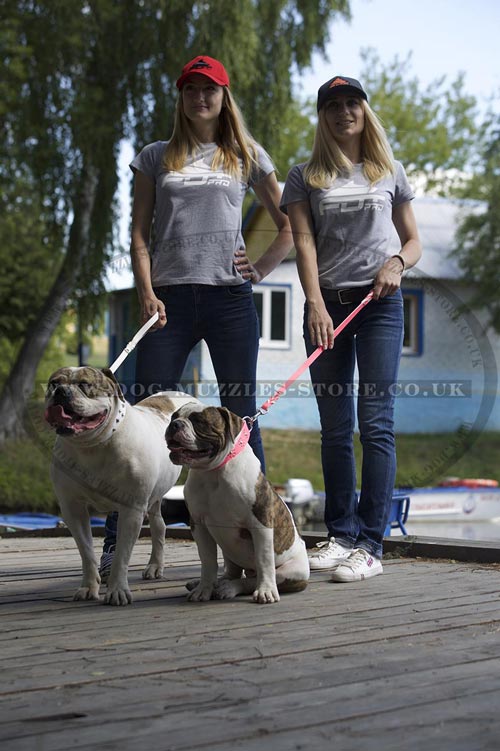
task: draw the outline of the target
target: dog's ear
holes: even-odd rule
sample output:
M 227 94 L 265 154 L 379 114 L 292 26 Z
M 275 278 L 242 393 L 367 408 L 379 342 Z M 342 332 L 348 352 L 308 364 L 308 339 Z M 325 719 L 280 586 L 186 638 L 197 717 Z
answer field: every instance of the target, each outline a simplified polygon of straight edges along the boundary
M 125 398 L 122 389 L 113 372 L 108 368 L 102 368 L 101 371 L 110 381 L 112 381 L 115 394 L 122 402 L 125 402 Z
M 234 441 L 240 432 L 242 428 L 242 424 L 243 422 L 242 418 L 238 416 L 226 408 L 224 407 L 217 407 L 218 410 L 224 420 L 227 429 L 231 437 L 232 441 Z

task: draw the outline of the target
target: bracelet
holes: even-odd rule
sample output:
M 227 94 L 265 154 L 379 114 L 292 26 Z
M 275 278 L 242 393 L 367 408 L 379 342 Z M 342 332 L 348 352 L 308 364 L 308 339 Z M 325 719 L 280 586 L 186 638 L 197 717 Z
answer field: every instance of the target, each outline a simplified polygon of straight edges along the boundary
M 400 253 L 392 256 L 392 258 L 396 258 L 400 260 L 402 265 L 402 269 L 401 273 L 403 273 L 406 269 L 406 264 L 404 259 L 402 255 Z

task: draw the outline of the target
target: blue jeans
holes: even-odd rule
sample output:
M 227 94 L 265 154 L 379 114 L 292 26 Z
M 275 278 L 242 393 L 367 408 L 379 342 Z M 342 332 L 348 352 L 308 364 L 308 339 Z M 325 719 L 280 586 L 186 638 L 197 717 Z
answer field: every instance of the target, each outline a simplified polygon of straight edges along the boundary
M 189 354 L 195 345 L 204 339 L 207 344 L 219 387 L 221 405 L 242 417 L 255 415 L 257 411 L 256 398 L 256 374 L 259 338 L 259 322 L 253 299 L 252 286 L 249 281 L 235 286 L 191 285 L 178 285 L 156 288 L 154 293 L 165 304 L 167 319 L 166 326 L 146 335 L 137 347 L 136 382 L 144 388 L 144 397 L 156 392 L 166 390 L 182 390 L 181 377 Z M 249 443 L 265 471 L 264 453 L 258 423 L 254 422 Z
M 371 303 L 363 308 L 336 340 L 333 349 L 324 351 L 310 367 L 321 423 L 321 451 L 325 490 L 325 521 L 329 535 L 345 546 L 363 548 L 379 559 L 382 555 L 382 541 L 391 505 L 396 469 L 394 425 L 394 385 L 397 380 L 403 340 L 403 303 L 401 291 Z M 359 503 L 356 489 L 356 473 L 353 444 L 356 406 L 362 449 L 362 471 Z M 354 309 L 355 305 L 326 301 L 327 309 L 336 327 Z M 307 303 L 304 318 L 304 335 L 307 353 L 311 354 L 316 347 L 311 343 L 307 328 Z M 359 387 L 353 388 L 355 363 L 358 369 Z
M 136 384 L 140 385 L 141 399 L 159 391 L 170 390 L 183 390 L 180 381 L 188 356 L 195 345 L 203 339 L 207 344 L 219 387 L 221 404 L 241 417 L 255 415 L 257 411 L 256 400 L 256 371 L 260 331 L 258 318 L 253 299 L 251 282 L 233 286 L 193 285 L 178 285 L 156 288 L 155 293 L 166 306 L 167 323 L 163 328 L 150 332 L 142 339 L 137 348 Z M 254 422 L 249 442 L 265 473 L 264 452 L 258 423 Z M 106 552 L 116 541 L 117 512 L 113 512 L 106 518 L 104 548 Z

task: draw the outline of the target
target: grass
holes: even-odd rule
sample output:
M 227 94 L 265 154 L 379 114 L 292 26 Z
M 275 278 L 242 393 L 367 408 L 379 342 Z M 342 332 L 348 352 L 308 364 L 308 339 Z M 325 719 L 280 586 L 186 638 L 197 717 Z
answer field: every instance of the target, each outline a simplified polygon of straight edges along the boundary
M 498 458 L 500 454 L 500 432 L 475 433 L 457 432 L 459 433 L 427 434 L 401 434 L 397 436 L 398 469 L 396 479 L 396 486 L 421 486 L 434 484 L 450 476 L 477 478 L 484 477 L 500 481 Z M 266 455 L 267 473 L 272 482 L 283 485 L 290 477 L 300 477 L 309 479 L 316 490 L 324 490 L 320 456 L 320 437 L 317 431 L 283 431 L 270 429 L 262 431 Z M 361 471 L 361 447 L 357 435 L 354 442 L 358 479 Z
M 396 486 L 418 486 L 434 484 L 448 476 L 469 477 L 484 477 L 500 481 L 498 458 L 500 454 L 500 432 L 473 434 L 460 432 L 456 434 L 402 434 L 397 437 L 398 467 Z M 49 475 L 53 435 L 42 420 L 41 409 L 33 410 L 29 423 L 30 438 L 22 441 L 6 443 L 0 454 L 0 512 L 35 511 L 59 514 Z M 274 484 L 284 484 L 291 477 L 309 479 L 316 490 L 324 490 L 320 458 L 320 438 L 318 432 L 263 429 L 262 433 L 266 455 L 268 477 Z M 358 476 L 360 471 L 361 447 L 356 436 L 355 447 Z M 185 470 L 180 479 L 185 478 Z

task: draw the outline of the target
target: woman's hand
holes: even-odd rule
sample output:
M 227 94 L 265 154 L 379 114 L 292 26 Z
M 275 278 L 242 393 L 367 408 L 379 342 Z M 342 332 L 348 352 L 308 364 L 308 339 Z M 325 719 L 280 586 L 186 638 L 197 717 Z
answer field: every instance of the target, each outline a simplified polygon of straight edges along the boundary
M 391 257 L 386 261 L 377 274 L 374 281 L 373 298 L 376 300 L 395 293 L 400 288 L 403 269 L 401 261 L 397 258 Z
M 163 328 L 167 321 L 164 303 L 153 294 L 152 294 L 140 300 L 141 320 L 142 324 L 146 323 L 157 311 L 159 315 L 159 318 L 151 328 L 151 330 Z
M 239 248 L 234 253 L 234 265 L 237 270 L 245 280 L 249 280 L 254 284 L 255 284 L 261 281 L 262 277 L 254 266 L 252 265 L 247 256 L 245 248 Z
M 334 345 L 334 329 L 333 322 L 325 307 L 324 302 L 316 304 L 308 303 L 308 328 L 311 341 L 314 345 L 321 346 L 325 349 L 332 349 Z

